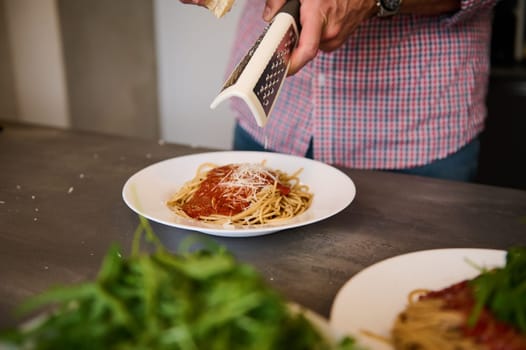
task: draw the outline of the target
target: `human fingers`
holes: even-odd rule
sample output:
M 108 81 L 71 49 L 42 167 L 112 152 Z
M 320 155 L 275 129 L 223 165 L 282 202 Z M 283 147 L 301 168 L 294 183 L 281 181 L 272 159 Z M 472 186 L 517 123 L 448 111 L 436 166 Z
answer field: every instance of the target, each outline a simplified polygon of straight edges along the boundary
M 302 0 L 300 12 L 300 20 L 302 28 L 298 46 L 294 51 L 291 58 L 291 66 L 289 71 L 289 75 L 293 75 L 303 67 L 318 54 L 319 50 L 326 51 L 332 51 L 341 47 L 361 23 L 372 16 L 376 7 L 376 0 Z
M 318 54 L 324 26 L 327 24 L 327 17 L 322 12 L 318 11 L 313 7 L 303 6 L 300 10 L 300 20 L 302 28 L 297 47 L 296 47 L 291 56 L 291 62 L 288 75 L 294 75 Z
M 263 19 L 268 22 L 273 18 L 281 7 L 285 4 L 287 0 L 266 0 L 265 9 L 264 7 L 263 15 Z
M 323 30 L 322 37 L 320 41 L 320 50 L 329 52 L 337 49 L 342 46 L 361 23 L 374 16 L 376 9 L 376 5 L 375 0 L 363 0 L 343 1 L 337 0 L 333 2 L 333 7 L 326 8 L 327 24 Z

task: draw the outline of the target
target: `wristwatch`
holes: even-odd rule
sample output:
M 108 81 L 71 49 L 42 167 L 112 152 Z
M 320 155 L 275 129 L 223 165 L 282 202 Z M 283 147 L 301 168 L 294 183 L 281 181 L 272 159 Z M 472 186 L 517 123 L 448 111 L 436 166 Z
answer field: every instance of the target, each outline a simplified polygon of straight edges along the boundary
M 398 13 L 402 2 L 402 0 L 377 0 L 377 5 L 378 9 L 377 16 L 380 17 L 387 17 L 392 16 Z

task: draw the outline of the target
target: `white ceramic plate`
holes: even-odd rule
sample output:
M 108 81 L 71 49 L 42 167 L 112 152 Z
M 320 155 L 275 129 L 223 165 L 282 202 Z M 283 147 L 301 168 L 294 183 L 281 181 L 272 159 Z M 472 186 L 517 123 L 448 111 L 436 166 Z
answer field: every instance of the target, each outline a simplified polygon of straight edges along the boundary
M 363 345 L 372 350 L 384 350 L 393 349 L 389 345 L 365 335 L 360 331 L 366 330 L 378 335 L 388 338 L 395 318 L 406 306 L 408 293 L 415 289 L 422 288 L 435 290 L 444 288 L 457 282 L 477 276 L 480 272 L 470 264 L 468 260 L 479 266 L 490 268 L 504 265 L 506 252 L 501 250 L 453 248 L 421 251 L 398 256 L 377 263 L 363 270 L 350 279 L 340 290 L 335 298 L 331 309 L 330 324 L 336 331 L 351 333 Z
M 301 157 L 268 152 L 234 151 L 219 151 L 185 156 L 169 159 L 149 166 L 141 170 L 129 178 L 124 186 L 122 195 L 125 202 L 132 210 L 151 220 L 167 225 L 219 236 L 238 237 L 246 237 L 262 235 L 309 224 L 325 219 L 339 212 L 348 206 L 355 197 L 356 191 L 353 181 L 341 171 L 324 163 Z M 302 183 L 307 184 L 314 195 L 312 204 L 308 210 L 294 218 L 279 224 L 267 225 L 254 225 L 241 228 L 223 227 L 219 225 L 207 224 L 198 221 L 177 216 L 164 203 L 186 182 L 194 177 L 199 165 L 209 162 L 221 165 L 246 162 L 257 163 L 265 160 L 268 167 L 291 173 L 301 168 L 304 169 L 299 176 Z

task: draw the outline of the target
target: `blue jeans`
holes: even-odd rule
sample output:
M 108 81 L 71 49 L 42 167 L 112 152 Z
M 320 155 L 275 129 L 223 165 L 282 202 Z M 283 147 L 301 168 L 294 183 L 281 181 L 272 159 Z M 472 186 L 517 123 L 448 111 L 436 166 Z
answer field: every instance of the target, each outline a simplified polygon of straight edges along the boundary
M 478 138 L 475 139 L 463 147 L 455 153 L 445 158 L 434 161 L 429 164 L 412 168 L 388 170 L 393 172 L 417 175 L 451 180 L 471 182 L 476 180 L 478 165 L 478 161 L 480 146 L 480 142 Z M 236 124 L 234 132 L 233 150 L 269 151 L 251 137 L 243 128 Z M 309 147 L 305 155 L 306 158 L 313 159 L 313 143 L 311 139 Z

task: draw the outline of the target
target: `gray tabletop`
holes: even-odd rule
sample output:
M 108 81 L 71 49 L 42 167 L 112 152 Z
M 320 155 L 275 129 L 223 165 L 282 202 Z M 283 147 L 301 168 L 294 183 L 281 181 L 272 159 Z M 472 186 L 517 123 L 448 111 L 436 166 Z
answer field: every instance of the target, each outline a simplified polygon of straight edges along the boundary
M 0 327 L 12 325 L 18 320 L 12 314 L 13 307 L 23 300 L 54 285 L 74 283 L 93 278 L 99 269 L 101 259 L 114 241 L 128 251 L 139 218 L 122 201 L 121 192 L 125 181 L 138 170 L 164 159 L 210 150 L 153 141 L 7 124 L 0 134 Z M 241 260 L 254 265 L 287 298 L 328 316 L 333 299 L 343 284 L 360 270 L 386 258 L 409 252 L 437 248 L 465 247 L 506 249 L 511 245 L 526 245 L 526 191 L 447 181 L 382 172 L 341 169 L 355 181 L 357 195 L 349 207 L 329 219 L 307 226 L 258 237 L 244 238 L 208 237 L 227 247 Z M 167 248 L 175 250 L 181 239 L 189 235 L 205 235 L 153 223 L 153 228 Z

